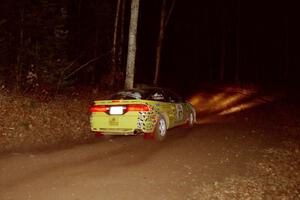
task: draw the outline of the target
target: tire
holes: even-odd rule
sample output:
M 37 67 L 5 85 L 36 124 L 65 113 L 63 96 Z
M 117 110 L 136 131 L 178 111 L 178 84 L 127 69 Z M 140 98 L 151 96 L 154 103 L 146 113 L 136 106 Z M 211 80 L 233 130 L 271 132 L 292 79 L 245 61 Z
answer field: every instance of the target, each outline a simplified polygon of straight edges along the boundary
M 167 129 L 167 125 L 165 120 L 162 116 L 158 119 L 153 135 L 154 135 L 154 139 L 158 141 L 163 141 L 166 137 Z

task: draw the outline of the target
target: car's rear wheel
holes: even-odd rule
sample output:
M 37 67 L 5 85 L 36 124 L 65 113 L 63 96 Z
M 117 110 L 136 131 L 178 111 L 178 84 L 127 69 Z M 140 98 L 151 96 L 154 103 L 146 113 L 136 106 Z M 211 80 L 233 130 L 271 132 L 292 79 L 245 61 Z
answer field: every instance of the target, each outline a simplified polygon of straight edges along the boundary
M 165 120 L 162 116 L 158 119 L 154 132 L 154 139 L 159 140 L 157 141 L 161 141 L 165 139 L 166 137 L 167 129 L 167 125 Z

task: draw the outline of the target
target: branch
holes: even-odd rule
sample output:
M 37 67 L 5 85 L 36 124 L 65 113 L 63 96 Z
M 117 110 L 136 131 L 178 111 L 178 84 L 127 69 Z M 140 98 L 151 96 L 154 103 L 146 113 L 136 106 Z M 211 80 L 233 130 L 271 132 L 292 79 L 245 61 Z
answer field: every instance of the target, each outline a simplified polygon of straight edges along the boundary
M 83 56 L 81 55 L 79 56 L 71 62 L 68 66 L 63 69 L 61 73 L 63 74 L 75 64 L 76 62 L 77 61 Z
M 173 0 L 169 11 L 168 14 L 168 15 L 165 21 L 164 25 L 164 29 L 165 29 L 169 21 L 171 15 L 173 11 L 176 0 Z
M 96 61 L 105 56 L 106 56 L 112 52 L 112 50 L 110 50 L 110 51 L 104 54 L 101 54 L 103 55 L 97 57 L 90 60 L 84 64 L 80 66 L 76 69 L 73 71 L 68 75 L 64 78 L 64 80 L 68 79 L 70 77 L 80 70 L 92 63 Z

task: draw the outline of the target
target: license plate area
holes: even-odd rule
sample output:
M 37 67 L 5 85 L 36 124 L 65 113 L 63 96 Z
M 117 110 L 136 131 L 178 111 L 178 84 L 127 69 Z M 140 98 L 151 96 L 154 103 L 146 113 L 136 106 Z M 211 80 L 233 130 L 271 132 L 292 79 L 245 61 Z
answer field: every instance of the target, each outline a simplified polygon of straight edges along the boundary
M 125 108 L 124 106 L 111 106 L 109 109 L 109 114 L 112 115 L 120 115 L 124 114 Z
M 109 125 L 112 126 L 118 126 L 119 125 L 119 121 L 118 117 L 110 117 L 109 120 Z

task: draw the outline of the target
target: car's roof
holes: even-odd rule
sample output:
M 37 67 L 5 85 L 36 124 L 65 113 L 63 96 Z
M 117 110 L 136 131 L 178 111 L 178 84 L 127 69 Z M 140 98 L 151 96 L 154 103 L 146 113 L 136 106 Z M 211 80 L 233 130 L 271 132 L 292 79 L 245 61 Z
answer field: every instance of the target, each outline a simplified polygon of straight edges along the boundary
M 142 88 L 136 88 L 121 90 L 117 92 L 138 92 L 143 93 L 148 92 L 146 93 L 150 92 L 159 91 L 165 90 L 164 91 L 169 89 L 158 87 L 144 87 Z

